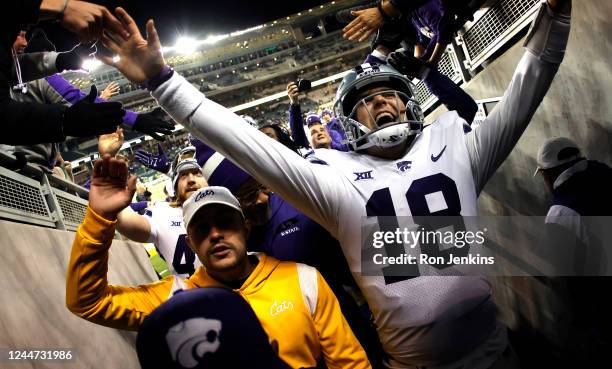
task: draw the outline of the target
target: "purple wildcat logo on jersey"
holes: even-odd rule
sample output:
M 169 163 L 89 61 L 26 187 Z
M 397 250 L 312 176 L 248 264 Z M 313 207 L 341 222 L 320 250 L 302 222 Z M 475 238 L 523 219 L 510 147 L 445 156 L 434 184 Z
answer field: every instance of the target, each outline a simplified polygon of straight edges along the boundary
M 399 172 L 404 173 L 410 169 L 411 169 L 412 162 L 410 161 L 402 161 L 397 163 L 396 164 L 397 168 Z
M 214 191 L 212 190 L 205 190 L 205 191 L 198 193 L 194 201 L 195 202 L 197 202 L 205 197 L 210 195 L 214 195 Z

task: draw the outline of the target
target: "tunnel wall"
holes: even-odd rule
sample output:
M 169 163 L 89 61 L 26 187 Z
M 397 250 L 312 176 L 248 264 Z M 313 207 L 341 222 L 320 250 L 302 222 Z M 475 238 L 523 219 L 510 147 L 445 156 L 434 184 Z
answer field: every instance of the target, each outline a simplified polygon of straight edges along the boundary
M 64 231 L 4 221 L 0 221 L 0 269 L 2 273 L 0 280 L 0 288 L 2 299 L 0 306 L 0 348 L 19 349 L 63 348 L 73 350 L 75 356 L 71 364 L 46 363 L 42 362 L 12 364 L 6 361 L 0 361 L 0 368 L 6 369 L 45 368 L 139 368 L 134 346 L 136 334 L 132 332 L 121 331 L 97 325 L 76 317 L 65 306 L 66 269 L 74 236 L 73 232 Z M 152 282 L 157 279 L 142 245 L 132 242 L 114 240 L 110 251 L 109 280 L 111 284 L 134 285 Z

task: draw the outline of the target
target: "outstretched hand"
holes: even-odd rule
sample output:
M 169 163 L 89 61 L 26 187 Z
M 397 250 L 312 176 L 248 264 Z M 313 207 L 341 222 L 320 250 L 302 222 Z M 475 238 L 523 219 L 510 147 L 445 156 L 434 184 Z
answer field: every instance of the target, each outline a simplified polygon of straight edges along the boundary
M 170 164 L 168 158 L 163 149 L 160 143 L 158 143 L 158 154 L 151 153 L 141 149 L 136 151 L 135 155 L 135 159 L 146 167 L 168 175 L 170 168 Z
M 119 85 L 116 81 L 112 81 L 112 82 L 108 84 L 106 88 L 101 92 L 100 97 L 101 99 L 106 100 L 107 100 L 114 96 L 118 94 L 120 90 L 120 86 Z
M 347 25 L 343 30 L 343 37 L 352 40 L 364 41 L 385 24 L 385 22 L 378 8 L 375 7 L 366 9 L 354 11 L 350 12 L 356 18 Z
M 89 207 L 99 215 L 108 220 L 115 220 L 120 212 L 130 204 L 136 189 L 136 177 L 133 175 L 129 175 L 127 164 L 124 160 L 112 157 L 108 154 L 95 162 L 89 195 Z
M 159 74 L 165 64 L 160 41 L 152 19 L 146 23 L 147 39 L 144 39 L 132 17 L 123 9 L 123 8 L 118 7 L 115 12 L 118 18 L 129 33 L 129 37 L 125 38 L 106 30 L 101 38 L 104 45 L 118 56 L 118 60 L 108 56 L 100 56 L 99 59 L 103 62 L 118 69 L 127 79 L 134 83 L 141 85 L 153 77 Z
M 174 128 L 174 124 L 163 119 L 164 115 L 163 111 L 159 106 L 150 112 L 138 114 L 133 127 L 136 131 L 147 134 L 159 141 L 165 141 L 165 136 L 172 134 Z
M 117 155 L 117 154 L 123 145 L 124 141 L 124 136 L 123 129 L 119 127 L 115 132 L 108 134 L 100 135 L 98 138 L 98 151 L 101 156 L 108 154 L 112 157 Z
M 299 103 L 299 89 L 296 83 L 294 82 L 290 82 L 287 86 L 287 93 L 291 104 L 295 104 L 294 105 Z
M 99 38 L 102 34 L 103 30 L 112 30 L 119 38 L 128 37 L 128 33 L 123 27 L 120 21 L 116 19 L 106 7 L 84 1 L 66 1 L 65 8 L 60 23 L 64 28 L 78 35 L 80 42 L 92 42 Z

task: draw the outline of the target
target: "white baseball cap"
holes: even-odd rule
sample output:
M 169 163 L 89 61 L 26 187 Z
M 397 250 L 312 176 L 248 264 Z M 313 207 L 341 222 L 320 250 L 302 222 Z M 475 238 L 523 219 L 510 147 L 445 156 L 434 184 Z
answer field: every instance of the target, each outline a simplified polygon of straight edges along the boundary
M 534 177 L 541 170 L 553 168 L 572 161 L 583 158 L 580 150 L 577 144 L 571 139 L 564 137 L 550 138 L 542 145 L 538 152 L 537 159 L 537 164 L 538 166 L 534 174 Z
M 202 171 L 202 167 L 198 163 L 196 159 L 188 158 L 189 159 L 184 159 L 178 163 L 174 171 L 174 175 L 172 183 L 172 186 L 176 193 L 177 183 L 181 173 L 190 170 L 196 169 Z
M 185 228 L 188 228 L 189 224 L 196 212 L 206 205 L 217 204 L 225 205 L 239 211 L 243 219 L 245 218 L 238 200 L 232 194 L 227 188 L 218 186 L 202 187 L 186 200 L 183 205 L 183 212 Z

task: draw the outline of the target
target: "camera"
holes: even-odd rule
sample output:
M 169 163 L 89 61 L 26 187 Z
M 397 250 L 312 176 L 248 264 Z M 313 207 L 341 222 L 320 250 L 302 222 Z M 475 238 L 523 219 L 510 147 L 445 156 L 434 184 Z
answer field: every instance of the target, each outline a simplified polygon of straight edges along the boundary
M 299 92 L 304 92 L 309 90 L 312 88 L 311 83 L 311 81 L 306 79 L 299 79 L 295 82 L 296 84 Z

